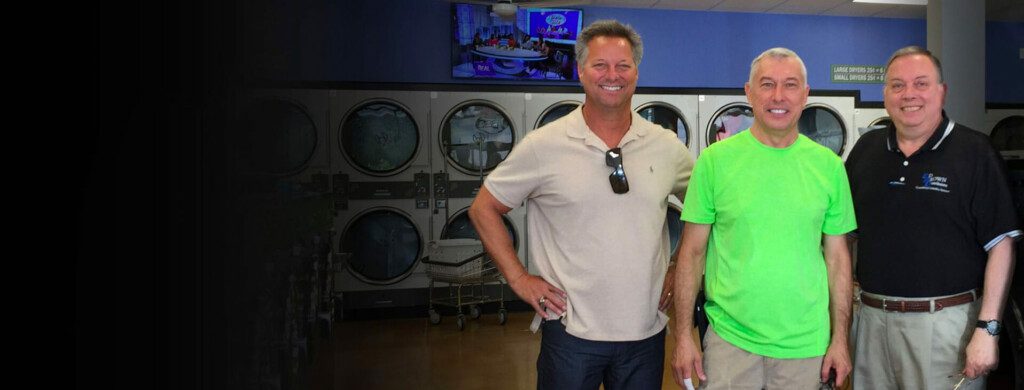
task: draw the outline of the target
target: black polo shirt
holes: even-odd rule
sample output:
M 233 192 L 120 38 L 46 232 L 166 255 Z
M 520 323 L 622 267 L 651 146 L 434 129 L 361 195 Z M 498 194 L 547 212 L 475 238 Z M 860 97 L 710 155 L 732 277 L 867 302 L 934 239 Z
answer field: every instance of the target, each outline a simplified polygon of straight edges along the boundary
M 928 297 L 954 294 L 982 286 L 988 251 L 1001 237 L 1020 235 L 1010 193 L 1004 163 L 984 134 L 944 119 L 935 132 L 917 152 L 907 158 L 899 149 L 894 126 L 865 133 L 853 148 L 846 163 L 858 225 L 858 241 L 857 278 L 864 291 L 885 295 L 909 297 Z

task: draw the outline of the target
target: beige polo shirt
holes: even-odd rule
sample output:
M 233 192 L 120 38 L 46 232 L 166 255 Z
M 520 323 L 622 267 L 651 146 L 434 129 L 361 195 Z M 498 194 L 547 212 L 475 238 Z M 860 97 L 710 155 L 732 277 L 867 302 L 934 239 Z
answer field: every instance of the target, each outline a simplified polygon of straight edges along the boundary
M 615 194 L 608 182 L 612 169 L 605 164 L 605 153 L 610 148 L 587 127 L 580 109 L 527 135 L 486 179 L 485 186 L 504 206 L 515 207 L 527 201 L 528 246 L 532 271 L 568 294 L 567 314 L 562 320 L 570 334 L 584 339 L 602 341 L 628 341 L 645 339 L 662 331 L 669 318 L 657 308 L 670 254 L 668 231 L 665 221 L 668 194 L 684 194 L 694 162 L 693 156 L 674 133 L 644 119 L 634 112 L 630 129 L 620 142 L 624 168 L 630 188 L 626 194 Z

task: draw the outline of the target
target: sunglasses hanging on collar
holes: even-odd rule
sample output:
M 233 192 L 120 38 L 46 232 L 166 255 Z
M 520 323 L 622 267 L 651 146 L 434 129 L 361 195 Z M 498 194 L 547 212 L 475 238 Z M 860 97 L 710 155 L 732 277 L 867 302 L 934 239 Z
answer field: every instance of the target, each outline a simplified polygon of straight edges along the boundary
M 623 194 L 629 192 L 629 184 L 623 168 L 621 148 L 617 148 L 609 149 L 606 153 L 606 165 L 615 169 L 613 171 L 609 177 L 609 182 L 614 193 L 619 194 Z

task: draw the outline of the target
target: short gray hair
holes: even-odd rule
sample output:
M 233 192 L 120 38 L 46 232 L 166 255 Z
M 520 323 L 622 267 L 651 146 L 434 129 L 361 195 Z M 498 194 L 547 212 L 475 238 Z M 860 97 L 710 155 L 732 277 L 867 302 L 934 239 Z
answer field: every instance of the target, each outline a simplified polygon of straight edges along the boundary
M 632 49 L 632 58 L 637 66 L 640 64 L 643 54 L 643 44 L 640 36 L 633 27 L 627 24 L 623 24 L 615 20 L 598 20 L 587 26 L 580 34 L 575 44 L 575 55 L 577 64 L 581 64 L 585 61 L 588 54 L 588 45 L 591 40 L 597 37 L 604 36 L 628 39 Z
M 776 59 L 793 58 L 800 64 L 801 74 L 805 83 L 808 84 L 806 66 L 800 57 L 793 51 L 787 48 L 781 47 L 776 47 L 764 51 L 751 62 L 749 80 L 749 84 L 754 84 L 755 72 L 760 61 L 769 57 Z
M 943 83 L 943 74 L 940 60 L 936 57 L 928 50 L 922 47 L 913 45 L 901 48 L 894 52 L 887 62 L 886 65 L 886 76 L 890 66 L 897 58 L 912 55 L 922 55 L 928 57 L 935 67 L 938 74 L 938 82 Z

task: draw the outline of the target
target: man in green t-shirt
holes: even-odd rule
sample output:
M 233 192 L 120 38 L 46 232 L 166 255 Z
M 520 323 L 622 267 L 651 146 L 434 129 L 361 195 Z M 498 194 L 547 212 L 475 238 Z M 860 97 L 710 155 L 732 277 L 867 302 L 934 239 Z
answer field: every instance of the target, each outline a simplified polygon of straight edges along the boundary
M 677 327 L 673 366 L 675 380 L 681 385 L 695 373 L 703 388 L 816 389 L 834 373 L 840 387 L 851 369 L 847 340 L 851 301 L 851 264 L 844 234 L 856 228 L 850 190 L 842 161 L 835 153 L 798 133 L 797 124 L 809 94 L 804 63 L 793 51 L 777 47 L 764 52 L 752 62 L 750 80 L 744 87 L 756 120 L 750 129 L 715 143 L 701 153 L 695 165 L 681 218 L 686 222 L 675 276 L 680 296 L 676 299 Z M 705 338 L 703 358 L 692 337 L 693 307 L 703 273 L 707 301 L 705 308 L 711 325 Z

